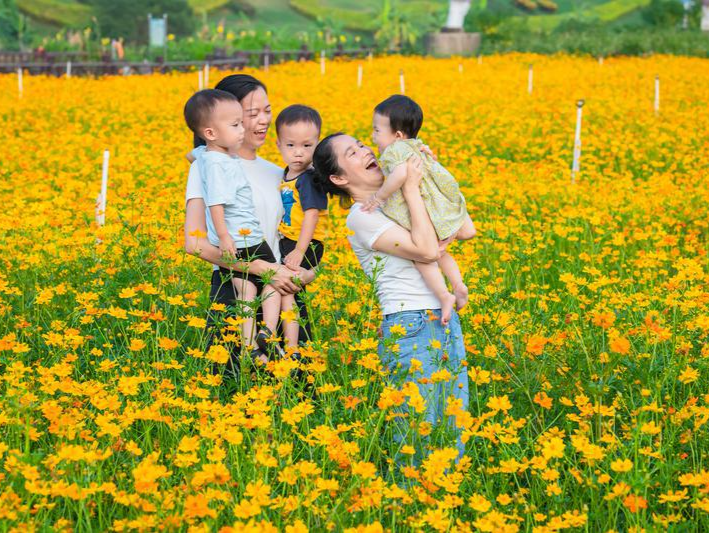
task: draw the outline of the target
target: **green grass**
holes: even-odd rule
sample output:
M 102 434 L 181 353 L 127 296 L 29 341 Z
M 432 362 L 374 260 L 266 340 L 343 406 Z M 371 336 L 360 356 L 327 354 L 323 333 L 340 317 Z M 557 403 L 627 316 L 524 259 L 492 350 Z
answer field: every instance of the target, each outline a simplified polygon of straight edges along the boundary
M 568 13 L 580 12 L 594 7 L 600 4 L 607 2 L 609 0 L 554 0 L 558 7 L 556 15 Z M 531 15 L 527 12 L 519 10 L 520 16 L 536 16 L 545 17 L 556 16 L 554 15 L 546 15 L 539 9 Z
M 317 22 L 312 18 L 303 15 L 295 11 L 289 4 L 288 0 L 244 0 L 244 4 L 251 6 L 255 12 L 251 18 L 230 9 L 228 5 L 210 12 L 210 19 L 215 21 L 225 19 L 230 29 L 243 30 L 250 30 L 255 28 L 290 31 L 313 31 L 318 29 Z
M 327 0 L 291 0 L 290 5 L 293 9 L 302 14 L 314 18 L 319 17 L 328 18 L 342 24 L 347 29 L 363 31 L 375 31 L 378 25 L 377 10 L 372 6 L 367 6 L 365 2 L 360 5 L 360 9 L 349 9 L 329 6 Z
M 208 13 L 216 9 L 227 7 L 231 2 L 231 0 L 188 0 L 188 3 L 193 10 L 197 13 L 207 12 Z
M 573 19 L 590 20 L 596 20 L 604 22 L 610 22 L 627 15 L 649 4 L 651 0 L 611 0 L 611 1 L 585 8 L 552 15 L 540 15 L 522 16 L 514 17 L 515 22 L 525 22 L 530 29 L 537 31 L 550 31 L 557 27 L 562 23 Z
M 37 20 L 66 27 L 80 27 L 88 25 L 91 20 L 92 10 L 89 6 L 70 0 L 17 0 L 17 6 L 23 13 Z
M 354 2 L 350 0 L 290 0 L 290 6 L 297 11 L 312 18 L 321 17 L 336 21 L 349 30 L 373 32 L 379 28 L 379 19 L 382 6 L 382 0 L 363 0 L 359 2 Z M 404 14 L 417 24 L 427 25 L 431 21 L 431 17 L 445 17 L 447 2 L 443 0 L 426 1 L 416 0 L 398 3 L 400 8 Z

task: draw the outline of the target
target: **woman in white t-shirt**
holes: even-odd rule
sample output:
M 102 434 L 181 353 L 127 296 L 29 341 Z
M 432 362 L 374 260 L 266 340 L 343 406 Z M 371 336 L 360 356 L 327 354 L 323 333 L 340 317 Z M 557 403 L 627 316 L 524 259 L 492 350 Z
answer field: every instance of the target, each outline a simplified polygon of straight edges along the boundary
M 451 395 L 458 399 L 457 409 L 468 410 L 468 384 L 465 366 L 465 348 L 458 315 L 454 312 L 448 325 L 443 327 L 440 318 L 441 303 L 429 289 L 413 262 L 435 262 L 439 253 L 438 238 L 422 200 L 419 186 L 421 181 L 421 160 L 407 162 L 408 176 L 402 191 L 410 210 L 412 227 L 410 232 L 387 217 L 378 209 L 372 212 L 362 212 L 362 204 L 377 191 L 384 181 L 384 176 L 371 149 L 349 135 L 337 133 L 322 140 L 316 148 L 313 159 L 318 181 L 326 192 L 353 202 L 347 217 L 347 228 L 354 233 L 348 239 L 365 273 L 373 280 L 383 316 L 380 354 L 393 379 L 414 380 L 426 403 L 425 420 L 438 428 L 431 434 L 427 443 L 437 446 L 449 445 L 455 432 L 459 454 L 463 454 L 464 448 L 459 434 L 450 423 L 441 424 Z M 420 362 L 420 374 L 408 375 L 414 359 Z M 401 444 L 414 444 L 420 450 L 419 443 L 405 442 L 413 436 L 411 431 L 400 438 Z M 437 373 L 437 379 L 421 380 Z M 412 409 L 409 416 L 418 416 Z
M 279 189 L 283 171 L 276 165 L 257 156 L 257 151 L 265 143 L 266 135 L 272 120 L 272 112 L 265 85 L 250 75 L 238 74 L 225 77 L 215 87 L 235 95 L 243 107 L 244 142 L 237 153 L 252 190 L 256 215 L 269 245 L 279 261 L 278 227 L 283 215 L 283 207 Z M 186 191 L 186 209 L 184 230 L 186 252 L 197 256 L 214 265 L 211 281 L 210 301 L 230 306 L 235 304 L 236 295 L 232 284 L 221 279 L 217 265 L 224 266 L 219 248 L 210 244 L 206 237 L 206 228 L 204 192 L 198 164 L 191 162 Z M 240 263 L 231 268 L 248 269 L 250 273 L 260 276 L 274 271 L 269 283 L 282 294 L 296 293 L 301 289 L 293 278 L 299 278 L 304 285 L 315 279 L 312 271 L 302 269 L 297 273 L 278 263 L 273 264 L 260 260 Z M 210 331 L 215 321 L 211 312 L 208 316 Z M 299 305 L 307 323 L 307 311 L 300 301 Z M 301 339 L 310 338 L 308 327 L 305 332 L 301 331 Z M 195 139 L 195 145 L 204 144 L 200 139 Z M 233 357 L 230 370 L 235 370 Z

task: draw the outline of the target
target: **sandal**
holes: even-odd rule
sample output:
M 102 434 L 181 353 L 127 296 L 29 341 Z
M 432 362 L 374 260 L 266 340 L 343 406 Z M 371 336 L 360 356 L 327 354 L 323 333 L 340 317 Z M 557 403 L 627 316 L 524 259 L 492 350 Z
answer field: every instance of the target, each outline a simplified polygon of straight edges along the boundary
M 260 359 L 265 356 L 268 361 L 268 357 L 267 355 L 260 347 L 255 347 L 257 348 L 252 349 L 250 353 L 250 357 L 254 363 L 261 362 L 262 364 L 266 364 Z
M 273 332 L 268 327 L 264 326 L 258 332 L 255 338 L 255 341 L 259 349 L 268 356 L 270 355 L 274 355 L 280 358 L 285 357 L 285 352 L 278 342 L 269 342 L 269 339 L 273 337 Z

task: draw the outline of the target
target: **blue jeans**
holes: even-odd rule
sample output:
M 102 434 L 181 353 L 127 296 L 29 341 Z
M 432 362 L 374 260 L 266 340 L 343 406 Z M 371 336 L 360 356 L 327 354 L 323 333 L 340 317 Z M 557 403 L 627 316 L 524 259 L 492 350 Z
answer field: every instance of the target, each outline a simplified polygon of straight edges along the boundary
M 449 446 L 454 434 L 456 439 L 460 458 L 464 452 L 464 446 L 460 437 L 460 430 L 455 429 L 452 418 L 444 415 L 449 395 L 461 400 L 463 409 L 469 410 L 469 398 L 467 368 L 460 365 L 466 359 L 464 341 L 458 316 L 454 311 L 447 328 L 441 324 L 440 319 L 430 321 L 429 312 L 440 317 L 440 310 L 414 310 L 385 315 L 382 325 L 382 340 L 379 346 L 380 358 L 390 371 L 390 379 L 399 386 L 405 381 L 415 381 L 422 396 L 426 403 L 426 411 L 422 413 L 424 420 L 433 426 L 434 430 L 426 443 L 435 446 Z M 430 378 L 433 373 L 445 369 L 450 373 L 451 379 L 447 381 L 429 382 L 421 383 L 421 378 Z M 411 424 L 404 419 L 396 430 L 396 439 L 404 444 L 410 441 L 403 432 L 413 433 L 403 427 Z M 412 359 L 417 359 L 421 364 L 420 371 L 409 375 Z M 391 328 L 396 325 L 403 327 L 407 331 L 402 335 L 400 331 L 391 332 Z M 408 409 L 410 418 L 417 416 L 412 409 Z M 398 345 L 398 349 L 392 349 L 393 344 Z

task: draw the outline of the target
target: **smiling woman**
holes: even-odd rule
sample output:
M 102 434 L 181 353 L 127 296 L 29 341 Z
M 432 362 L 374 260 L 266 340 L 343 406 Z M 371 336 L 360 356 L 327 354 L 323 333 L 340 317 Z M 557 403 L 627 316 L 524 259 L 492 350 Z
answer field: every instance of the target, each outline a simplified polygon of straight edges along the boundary
M 231 268 L 245 271 L 254 276 L 269 276 L 269 282 L 281 295 L 298 293 L 301 288 L 293 279 L 299 278 L 305 285 L 314 279 L 314 272 L 302 268 L 295 272 L 278 263 L 280 259 L 278 226 L 284 213 L 279 190 L 282 174 L 280 167 L 257 156 L 258 149 L 264 144 L 272 119 L 271 107 L 265 85 L 250 75 L 239 74 L 225 77 L 215 87 L 236 96 L 243 109 L 244 140 L 238 151 L 239 160 L 252 191 L 255 212 L 265 240 L 275 255 L 276 263 L 271 263 L 258 259 L 248 262 L 244 261 L 232 264 Z M 205 239 L 206 227 L 204 193 L 199 167 L 194 161 L 190 168 L 186 193 L 185 240 L 186 251 L 214 264 L 211 282 L 210 300 L 226 306 L 234 306 L 237 296 L 231 283 L 223 281 L 218 268 L 231 266 L 223 263 L 219 249 Z M 307 325 L 307 312 L 304 305 L 299 302 L 301 313 Z M 301 332 L 300 339 L 309 339 L 309 327 Z M 235 370 L 236 353 L 229 364 L 231 370 Z M 203 139 L 195 138 L 195 145 L 203 144 Z M 214 316 L 210 313 L 210 328 L 214 322 Z
M 324 190 L 345 200 L 353 200 L 347 219 L 347 228 L 354 233 L 348 239 L 362 267 L 373 282 L 384 315 L 379 353 L 393 380 L 409 380 L 414 377 L 409 374 L 417 369 L 424 373 L 415 380 L 419 390 L 426 403 L 424 418 L 431 425 L 439 424 L 440 435 L 454 429 L 446 420 L 447 400 L 452 396 L 468 409 L 468 381 L 464 367 L 465 351 L 459 318 L 454 311 L 448 326 L 442 325 L 439 300 L 425 283 L 413 261 L 433 263 L 438 257 L 438 239 L 423 202 L 420 190 L 422 171 L 421 159 L 407 161 L 407 175 L 402 191 L 411 213 L 411 231 L 406 230 L 378 210 L 370 213 L 362 211 L 362 204 L 383 184 L 384 176 L 371 149 L 349 135 L 337 133 L 324 138 L 316 148 L 313 159 L 318 181 Z M 398 442 L 399 446 L 408 446 L 401 427 Z M 464 446 L 458 435 L 459 456 L 463 456 Z

